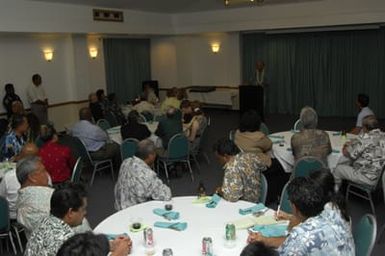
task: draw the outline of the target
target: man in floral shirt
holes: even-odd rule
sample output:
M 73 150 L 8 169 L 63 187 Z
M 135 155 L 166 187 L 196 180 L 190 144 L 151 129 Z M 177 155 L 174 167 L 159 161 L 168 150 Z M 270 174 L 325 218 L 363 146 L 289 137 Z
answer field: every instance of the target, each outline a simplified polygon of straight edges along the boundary
M 166 185 L 158 178 L 156 173 L 150 168 L 156 159 L 155 146 L 153 142 L 147 139 L 145 139 L 138 143 L 138 148 L 135 156 L 124 161 L 121 166 L 118 180 L 115 186 L 115 209 L 118 210 L 124 209 L 133 205 L 148 201 L 149 200 L 164 200 L 169 199 L 172 197 L 170 188 Z
M 228 139 L 220 139 L 214 146 L 214 150 L 217 156 L 217 158 L 220 164 L 224 165 L 224 177 L 222 186 L 218 192 L 224 199 L 231 202 L 235 202 L 239 200 L 244 200 L 252 202 L 260 202 L 260 182 L 261 172 L 267 169 L 266 165 L 264 165 L 255 153 L 246 153 L 240 152 L 234 142 Z
M 382 169 L 385 163 L 385 133 L 380 131 L 377 119 L 373 116 L 368 116 L 363 119 L 363 129 L 361 134 L 355 139 L 345 144 L 343 151 L 343 155 L 333 173 L 336 183 L 336 185 L 339 189 L 342 180 L 349 180 L 360 184 L 373 186 L 376 185 L 380 177 Z

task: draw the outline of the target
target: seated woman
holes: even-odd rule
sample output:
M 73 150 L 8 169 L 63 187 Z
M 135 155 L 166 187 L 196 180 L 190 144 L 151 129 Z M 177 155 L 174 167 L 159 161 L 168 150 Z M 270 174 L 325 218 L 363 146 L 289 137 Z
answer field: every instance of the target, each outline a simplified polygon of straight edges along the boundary
M 267 203 L 271 203 L 277 199 L 289 178 L 289 176 L 283 169 L 278 160 L 270 156 L 269 152 L 272 148 L 272 142 L 264 133 L 260 131 L 261 119 L 258 113 L 254 110 L 249 110 L 242 115 L 239 129 L 237 129 L 234 135 L 234 142 L 239 148 L 245 152 L 255 153 L 268 168 L 264 173 L 269 185 L 269 191 L 267 197 Z
M 166 99 L 162 102 L 161 107 L 161 109 L 162 113 L 166 113 L 169 108 L 172 108 L 179 109 L 181 101 L 182 95 L 181 90 L 180 90 L 175 87 L 174 87 L 170 89 L 169 89 L 166 94 Z
M 199 102 L 195 101 L 190 103 L 191 105 L 192 111 L 191 116 L 192 114 L 192 118 L 190 122 L 186 124 L 183 124 L 183 129 L 185 133 L 185 134 L 192 145 L 190 147 L 193 151 L 198 145 L 199 147 L 200 138 L 202 134 L 208 123 L 207 119 L 201 109 L 201 105 Z
M 192 110 L 191 103 L 189 100 L 185 99 L 184 101 L 183 99 L 180 105 L 180 109 L 182 116 L 182 120 L 184 124 L 187 124 L 191 122 L 193 109 Z
M 28 121 L 25 115 L 20 115 L 14 114 L 11 120 L 11 131 L 6 135 L 4 144 L 2 146 L 2 159 L 10 159 L 14 161 L 19 161 L 19 154 L 21 150 L 25 143 L 25 136 L 29 128 Z
M 96 93 L 91 93 L 89 96 L 89 107 L 90 109 L 95 122 L 96 122 L 100 119 L 104 119 L 105 116 L 104 111 L 101 105 L 98 100 Z
M 112 93 L 108 95 L 108 108 L 107 110 L 113 113 L 113 114 L 116 118 L 119 124 L 124 124 L 126 120 L 124 115 L 118 103 L 118 101 L 115 93 Z
M 132 110 L 128 115 L 127 120 L 128 118 L 128 120 L 127 124 L 126 124 L 121 127 L 121 131 L 122 139 L 124 140 L 128 138 L 134 138 L 140 141 L 147 138 L 151 136 L 151 133 L 146 125 L 138 123 L 139 118 L 139 114 L 136 110 Z
M 40 133 L 40 138 L 44 143 L 39 152 L 42 162 L 50 175 L 54 185 L 68 181 L 71 177 L 72 171 L 76 161 L 73 156 L 71 150 L 68 146 L 62 145 L 58 143 L 58 137 L 56 131 L 52 125 L 42 125 Z

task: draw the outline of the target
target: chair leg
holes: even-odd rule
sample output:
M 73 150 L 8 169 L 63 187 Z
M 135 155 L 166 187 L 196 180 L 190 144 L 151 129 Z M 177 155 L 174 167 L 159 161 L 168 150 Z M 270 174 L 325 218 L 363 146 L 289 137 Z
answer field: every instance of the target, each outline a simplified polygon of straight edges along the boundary
M 366 192 L 368 195 L 369 200 L 372 211 L 374 216 L 376 216 L 374 203 L 373 202 L 372 196 L 370 191 L 366 191 Z
M 9 231 L 9 237 L 13 250 L 15 255 L 17 255 L 17 251 L 13 240 L 12 233 L 13 232 Z
M 90 186 L 94 185 L 93 184 L 96 172 L 96 166 L 94 166 L 92 175 L 90 183 Z
M 163 162 L 165 171 L 166 177 L 167 182 L 169 183 L 169 176 L 168 172 L 167 163 L 165 162 Z
M 349 183 L 346 189 L 345 200 L 346 204 L 348 201 L 350 189 L 350 185 Z
M 201 170 L 199 162 L 198 162 L 195 154 L 192 154 L 193 159 L 196 165 L 197 165 L 198 173 L 200 173 L 200 169 Z
M 13 225 L 13 229 L 15 233 L 17 240 L 17 241 L 19 245 L 20 251 L 22 252 L 24 251 L 23 248 L 20 237 L 18 228 L 14 226 Z
M 194 181 L 194 178 L 192 170 L 191 165 L 189 160 L 187 160 L 187 164 L 189 169 L 192 181 Z

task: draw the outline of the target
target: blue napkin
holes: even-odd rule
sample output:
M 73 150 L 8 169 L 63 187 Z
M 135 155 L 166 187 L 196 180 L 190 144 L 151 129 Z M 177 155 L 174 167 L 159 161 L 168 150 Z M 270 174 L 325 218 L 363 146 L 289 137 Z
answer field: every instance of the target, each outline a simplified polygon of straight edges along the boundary
M 214 194 L 211 199 L 211 201 L 206 204 L 206 207 L 209 208 L 215 208 L 220 200 L 221 200 L 221 197 L 216 194 Z
M 276 135 L 268 135 L 269 138 L 280 139 L 284 139 L 284 136 Z
M 275 224 L 271 225 L 256 225 L 250 229 L 253 231 L 255 231 L 260 233 L 265 237 L 279 237 L 286 236 L 287 234 L 287 225 L 279 224 Z
M 284 143 L 286 142 L 283 140 L 276 140 L 278 141 L 273 141 L 273 144 L 277 144 Z
M 342 135 L 342 132 L 340 131 L 338 132 L 333 132 L 332 135 L 334 136 L 338 136 Z
M 292 129 L 291 132 L 294 133 L 299 133 L 300 131 L 301 130 L 296 130 Z
M 128 234 L 126 233 L 123 233 L 119 234 L 104 234 L 107 238 L 109 240 L 115 240 L 117 237 L 124 236 L 128 237 Z
M 187 223 L 185 222 L 155 222 L 154 225 L 155 227 L 162 228 L 167 228 L 179 231 L 182 231 L 186 229 L 187 227 Z
M 156 209 L 154 209 L 153 212 L 155 214 L 163 217 L 167 219 L 168 220 L 175 220 L 179 219 L 179 215 L 180 216 L 179 212 L 172 211 L 168 211 L 164 209 L 158 208 Z
M 243 209 L 239 209 L 239 213 L 242 215 L 245 215 L 255 213 L 262 210 L 266 208 L 265 204 L 259 203 L 254 206 L 247 208 Z
M 340 153 L 340 151 L 335 149 L 334 150 L 333 148 L 332 153 Z
M 287 148 L 286 150 L 291 152 L 293 150 L 291 148 Z

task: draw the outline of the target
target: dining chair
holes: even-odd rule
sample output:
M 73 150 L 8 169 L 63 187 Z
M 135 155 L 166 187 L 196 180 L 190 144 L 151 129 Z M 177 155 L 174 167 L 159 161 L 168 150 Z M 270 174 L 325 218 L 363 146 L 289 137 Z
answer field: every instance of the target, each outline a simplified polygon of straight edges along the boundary
M 270 132 L 269 129 L 265 123 L 261 123 L 260 128 L 259 130 L 267 136 L 271 133 Z
M 189 152 L 189 142 L 186 136 L 180 133 L 173 136 L 169 141 L 167 150 L 159 155 L 157 159 L 157 170 L 159 174 L 159 170 L 160 164 L 164 164 L 163 165 L 168 183 L 169 182 L 168 165 L 173 164 L 179 162 L 187 164 L 189 169 L 192 181 L 194 181 L 194 178 L 191 166 Z
M 123 161 L 128 158 L 134 156 L 137 150 L 137 145 L 139 142 L 137 139 L 133 138 L 126 138 L 122 143 L 120 147 L 121 151 L 121 157 L 122 161 Z
M 94 185 L 93 184 L 96 172 L 99 172 L 106 169 L 110 169 L 113 182 L 114 180 L 114 172 L 113 168 L 112 159 L 100 160 L 93 160 L 90 154 L 87 150 L 84 144 L 80 139 L 75 137 L 79 142 L 78 143 L 78 147 L 81 147 L 82 155 L 84 155 L 86 160 L 87 158 L 89 162 L 93 168 L 92 175 L 90 183 L 90 186 Z
M 8 202 L 5 198 L 0 196 L 0 239 L 6 239 L 7 243 L 9 239 L 12 246 L 13 251 L 16 256 L 17 252 L 14 242 L 11 230 L 10 218 L 9 213 L 9 207 Z M 0 251 L 3 256 L 3 251 L 2 242 L 0 245 L 1 251 Z M 8 242 L 7 245 L 7 250 L 9 249 L 8 246 Z
M 385 166 L 384 166 L 381 172 L 380 178 L 378 180 L 376 184 L 371 186 L 369 185 L 365 185 L 356 183 L 352 181 L 347 181 L 347 188 L 346 190 L 345 201 L 348 202 L 349 196 L 351 194 L 355 195 L 368 201 L 369 201 L 371 208 L 373 214 L 375 215 L 375 208 L 372 196 L 372 192 L 376 191 L 382 187 L 383 190 L 385 188 L 382 186 L 382 182 L 380 182 L 381 178 L 384 179 L 383 176 L 384 176 Z
M 100 119 L 97 121 L 97 125 L 102 129 L 105 131 L 111 128 L 111 126 L 109 122 L 105 119 Z
M 262 173 L 261 172 L 260 185 L 260 197 L 259 202 L 265 204 L 266 202 L 267 195 L 268 191 L 268 183 L 266 178 L 264 174 Z
M 356 226 L 353 231 L 353 237 L 354 239 L 356 256 L 370 256 L 374 246 L 376 238 L 377 230 L 377 225 L 375 217 L 371 214 L 365 214 L 360 220 Z
M 107 120 L 111 127 L 113 127 L 121 125 L 120 123 L 113 112 L 111 111 L 106 111 L 105 115 L 105 119 Z
M 295 123 L 293 129 L 295 131 L 299 131 L 303 129 L 303 124 L 301 120 L 299 118 Z
M 382 186 L 383 194 L 384 204 L 385 202 L 385 171 L 382 175 Z M 381 239 L 385 232 L 385 222 L 380 229 L 380 230 L 377 243 L 379 243 Z
M 299 177 L 304 177 L 308 176 L 313 172 L 325 167 L 323 162 L 317 158 L 308 156 L 309 157 L 303 157 L 298 160 L 295 164 L 293 170 L 292 178 Z
M 71 177 L 71 182 L 75 183 L 79 183 L 82 171 L 83 166 L 82 159 L 83 158 L 79 157 L 76 162 L 73 168 L 72 174 Z
M 280 210 L 281 210 L 287 213 L 291 214 L 292 212 L 292 208 L 290 204 L 290 202 L 288 197 L 287 188 L 289 183 L 290 182 L 286 183 L 282 190 L 282 192 L 280 198 Z

